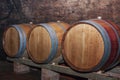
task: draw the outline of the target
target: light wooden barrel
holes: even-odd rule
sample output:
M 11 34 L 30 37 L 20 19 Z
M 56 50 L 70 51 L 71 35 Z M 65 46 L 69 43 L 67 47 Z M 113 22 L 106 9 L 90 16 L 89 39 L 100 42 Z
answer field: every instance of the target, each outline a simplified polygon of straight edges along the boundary
M 68 27 L 69 25 L 67 23 L 61 22 L 51 22 L 49 23 L 45 23 L 36 25 L 30 32 L 27 43 L 28 43 L 27 46 L 27 50 L 30 57 L 34 62 L 39 63 L 48 63 L 53 60 L 53 59 L 58 57 L 61 52 L 61 43 L 62 37 L 64 33 Z
M 95 20 L 87 20 L 81 21 L 73 25 L 67 30 L 63 37 L 62 46 L 62 51 L 64 59 L 68 64 L 70 67 L 78 71 L 85 72 L 87 72 L 101 70 L 101 69 L 104 70 L 108 69 L 114 66 L 119 63 L 118 59 L 120 58 L 120 29 L 117 25 L 112 22 L 103 20 L 99 20 L 97 19 Z
M 22 57 L 23 54 L 26 48 L 26 38 L 28 34 L 28 33 L 33 26 L 32 24 L 20 24 L 18 25 L 12 25 L 4 32 L 3 41 L 3 47 L 6 53 L 9 57 Z

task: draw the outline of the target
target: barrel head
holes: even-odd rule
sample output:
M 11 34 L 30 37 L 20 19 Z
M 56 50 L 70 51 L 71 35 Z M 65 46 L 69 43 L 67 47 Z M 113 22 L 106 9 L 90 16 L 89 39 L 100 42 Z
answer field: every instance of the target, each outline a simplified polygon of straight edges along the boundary
M 13 27 L 10 27 L 10 29 L 9 27 L 5 33 L 3 42 L 3 46 L 5 51 L 8 56 L 13 57 L 17 54 L 19 47 L 20 43 L 19 45 L 20 41 L 19 40 L 19 34 L 17 30 Z
M 36 26 L 38 27 L 33 28 L 30 33 L 28 43 L 28 48 L 27 46 L 28 50 L 30 56 L 33 60 L 34 61 L 38 63 L 42 63 L 43 62 L 47 59 L 48 59 L 50 53 L 51 47 L 51 40 L 49 34 L 45 28 L 41 26 Z
M 63 40 L 64 40 L 63 43 L 63 55 L 66 62 L 74 69 L 78 71 L 91 71 L 95 66 L 96 68 L 96 65 L 100 63 L 101 60 L 103 55 L 104 55 L 104 42 L 101 34 L 100 33 L 96 28 L 89 24 L 84 24 L 84 23 L 82 24 L 78 24 L 74 25 L 71 29 L 69 29 L 65 36 Z

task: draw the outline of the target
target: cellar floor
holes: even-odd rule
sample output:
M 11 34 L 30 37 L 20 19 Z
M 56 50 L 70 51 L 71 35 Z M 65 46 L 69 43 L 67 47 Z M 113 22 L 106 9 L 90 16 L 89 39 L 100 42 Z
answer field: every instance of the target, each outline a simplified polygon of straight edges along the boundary
M 5 60 L 0 60 L 0 80 L 41 80 L 41 76 L 40 78 L 41 74 L 40 69 L 32 68 L 30 68 L 30 72 L 26 73 L 15 73 L 13 70 L 13 63 L 11 62 L 9 62 Z M 87 79 L 75 77 L 76 76 L 71 76 L 71 77 L 67 75 L 63 74 L 61 74 L 60 79 L 61 80 L 87 80 Z
M 36 70 L 30 70 L 30 72 L 28 73 L 23 73 L 25 74 L 21 73 L 23 74 L 13 72 L 13 66 L 11 62 L 4 61 L 0 61 L 0 80 L 40 80 L 40 71 L 39 70 L 35 71 Z

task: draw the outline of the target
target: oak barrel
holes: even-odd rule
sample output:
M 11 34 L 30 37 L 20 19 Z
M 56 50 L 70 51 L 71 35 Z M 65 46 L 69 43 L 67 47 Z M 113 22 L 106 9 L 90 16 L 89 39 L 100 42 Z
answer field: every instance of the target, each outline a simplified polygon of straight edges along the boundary
M 19 24 L 17 25 L 12 25 L 4 32 L 3 41 L 3 47 L 6 53 L 9 57 L 21 57 L 23 54 L 26 48 L 26 38 L 28 34 L 28 33 L 33 26 L 32 24 Z
M 48 23 L 42 23 L 37 25 L 31 30 L 29 35 L 28 37 L 27 46 L 27 50 L 30 57 L 34 62 L 39 63 L 48 63 L 53 60 L 53 59 L 58 57 L 61 52 L 61 45 L 62 37 L 64 33 L 69 26 L 67 23 L 61 22 L 52 22 Z
M 78 71 L 85 72 L 95 71 L 100 70 L 105 70 L 111 67 L 113 67 L 114 64 L 115 66 L 117 62 L 118 65 L 118 60 L 120 57 L 120 29 L 117 25 L 112 22 L 104 20 L 95 19 L 93 20 L 87 20 L 81 21 L 73 25 L 67 30 L 63 37 L 62 44 L 62 51 L 64 59 L 68 64 L 70 67 Z

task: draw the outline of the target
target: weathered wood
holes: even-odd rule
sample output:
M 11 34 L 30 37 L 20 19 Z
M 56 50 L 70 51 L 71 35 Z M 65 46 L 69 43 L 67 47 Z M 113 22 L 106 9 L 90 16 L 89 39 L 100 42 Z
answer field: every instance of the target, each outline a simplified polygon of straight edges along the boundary
M 33 66 L 39 68 L 43 68 L 51 70 L 58 72 L 67 74 L 77 76 L 91 79 L 96 80 L 94 79 L 99 80 L 118 80 L 119 78 L 119 76 L 117 77 L 110 75 L 105 75 L 99 74 L 95 72 L 89 73 L 80 73 L 75 71 L 68 67 L 58 65 L 46 64 L 42 65 L 44 64 L 36 64 L 31 61 L 31 60 L 26 59 L 22 60 L 24 59 L 20 59 L 6 58 L 10 61 L 13 61 L 21 63 L 29 66 Z M 114 68 L 113 72 L 114 70 L 117 71 L 118 70 L 118 72 L 120 68 L 115 68 Z M 118 69 L 116 70 L 114 69 Z
M 63 56 L 61 54 L 60 56 L 52 60 L 50 63 L 55 64 L 64 63 Z
M 110 70 L 108 71 L 110 72 L 120 74 L 120 66 L 118 66 L 114 68 Z

